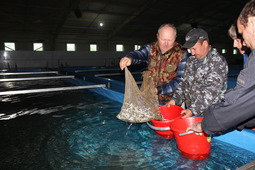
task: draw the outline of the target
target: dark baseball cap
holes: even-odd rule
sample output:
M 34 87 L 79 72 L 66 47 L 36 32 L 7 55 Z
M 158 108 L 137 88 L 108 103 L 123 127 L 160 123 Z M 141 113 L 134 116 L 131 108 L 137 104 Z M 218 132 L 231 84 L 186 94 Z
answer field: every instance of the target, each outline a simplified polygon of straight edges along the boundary
M 186 41 L 182 47 L 185 48 L 190 48 L 194 46 L 198 41 L 199 40 L 205 40 L 209 41 L 208 35 L 206 31 L 200 28 L 195 28 L 191 29 L 186 35 L 185 40 Z

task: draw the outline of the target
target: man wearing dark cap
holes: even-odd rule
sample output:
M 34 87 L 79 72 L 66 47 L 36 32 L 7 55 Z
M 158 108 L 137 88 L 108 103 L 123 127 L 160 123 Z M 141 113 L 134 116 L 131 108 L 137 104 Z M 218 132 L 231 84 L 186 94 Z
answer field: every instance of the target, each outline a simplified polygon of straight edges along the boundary
M 211 105 L 220 102 L 224 98 L 224 94 L 227 88 L 227 82 L 228 66 L 225 58 L 210 46 L 209 42 L 209 38 L 207 32 L 202 29 L 198 28 L 194 28 L 188 32 L 185 38 L 186 42 L 182 47 L 190 50 L 191 56 L 188 58 L 185 70 L 178 88 L 174 93 L 173 98 L 166 104 L 171 105 L 180 105 L 184 102 L 186 109 L 181 112 L 184 114 L 183 118 L 194 116 L 203 115 L 206 109 Z
M 254 102 L 255 96 L 255 76 L 254 72 L 255 64 L 255 25 L 255 0 L 250 0 L 252 1 L 247 2 L 239 15 L 237 22 L 238 33 L 241 34 L 243 39 L 246 46 L 252 50 L 248 58 L 245 69 L 241 70 L 237 78 L 237 83 L 236 87 L 232 89 L 225 94 L 225 98 L 223 102 L 210 106 L 207 110 L 202 121 L 203 122 L 197 122 L 192 125 L 186 131 L 192 130 L 200 134 L 204 131 L 205 133 L 210 134 L 222 132 L 229 129 L 234 128 L 241 130 L 245 128 L 255 128 L 255 106 Z

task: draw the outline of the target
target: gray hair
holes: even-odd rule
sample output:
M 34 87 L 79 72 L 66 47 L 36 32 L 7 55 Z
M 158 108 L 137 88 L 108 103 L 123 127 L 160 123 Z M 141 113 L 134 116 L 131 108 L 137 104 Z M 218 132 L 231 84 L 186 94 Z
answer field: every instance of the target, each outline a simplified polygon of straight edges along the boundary
M 242 39 L 242 35 L 238 33 L 236 22 L 233 24 L 232 24 L 228 31 L 229 36 L 234 40 L 235 39 Z
M 169 27 L 173 29 L 175 33 L 176 37 L 177 35 L 177 31 L 175 26 L 173 25 L 175 24 L 167 23 L 166 24 L 162 24 L 158 29 L 158 34 L 160 30 L 160 29 L 164 27 Z

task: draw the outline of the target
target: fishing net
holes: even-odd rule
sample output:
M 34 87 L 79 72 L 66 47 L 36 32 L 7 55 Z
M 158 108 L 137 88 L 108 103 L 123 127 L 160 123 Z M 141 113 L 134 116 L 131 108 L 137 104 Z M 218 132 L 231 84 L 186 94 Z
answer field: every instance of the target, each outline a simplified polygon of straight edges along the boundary
M 142 84 L 139 90 L 138 86 L 129 70 L 125 67 L 125 92 L 124 101 L 120 112 L 117 116 L 118 119 L 128 122 L 135 123 L 140 123 L 147 122 L 153 120 L 162 120 L 161 114 L 155 112 L 155 108 L 160 106 L 159 105 L 158 97 L 155 93 L 155 87 L 152 79 L 150 75 L 150 71 L 146 71 L 142 72 L 143 80 Z

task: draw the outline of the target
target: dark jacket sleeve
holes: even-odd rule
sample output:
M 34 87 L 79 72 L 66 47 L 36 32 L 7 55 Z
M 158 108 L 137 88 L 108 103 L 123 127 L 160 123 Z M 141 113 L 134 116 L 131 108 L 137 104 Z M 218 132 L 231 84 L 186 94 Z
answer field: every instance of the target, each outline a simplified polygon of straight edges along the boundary
M 191 55 L 187 52 L 186 51 L 182 59 L 178 65 L 177 72 L 177 76 L 172 80 L 168 82 L 157 87 L 158 93 L 164 95 L 168 95 L 172 93 L 176 90 L 179 85 L 182 75 L 186 66 L 186 62 L 188 58 Z
M 255 126 L 255 85 L 254 85 L 249 88 L 245 89 L 246 90 L 240 89 L 231 91 L 231 93 L 239 93 L 236 97 L 236 101 L 233 103 L 223 102 L 213 106 L 209 107 L 204 115 L 204 118 L 202 122 L 202 127 L 204 131 L 208 134 L 211 134 L 216 132 L 220 132 L 226 130 L 230 128 L 237 128 L 241 130 L 242 129 L 246 127 L 251 127 Z
M 150 51 L 150 44 L 147 44 L 145 45 L 138 50 L 133 51 L 128 53 L 125 57 L 128 57 L 132 59 L 131 65 L 146 64 L 148 64 Z
M 205 132 L 209 134 L 226 130 L 230 128 L 237 128 L 241 129 L 247 127 L 251 127 L 255 126 L 255 77 L 254 73 L 255 63 L 254 56 L 252 61 L 250 62 L 248 67 L 241 71 L 238 77 L 237 82 L 237 86 L 233 89 L 225 94 L 225 101 L 223 102 L 209 107 L 204 115 L 204 118 L 202 122 L 202 127 Z

